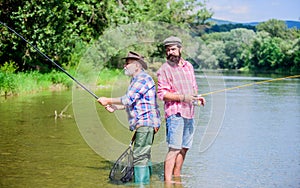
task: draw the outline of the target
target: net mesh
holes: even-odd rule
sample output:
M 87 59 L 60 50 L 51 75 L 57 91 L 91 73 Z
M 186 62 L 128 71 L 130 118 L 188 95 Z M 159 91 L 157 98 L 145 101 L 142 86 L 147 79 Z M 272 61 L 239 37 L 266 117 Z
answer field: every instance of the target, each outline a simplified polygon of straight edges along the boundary
M 125 183 L 131 181 L 133 177 L 134 168 L 133 167 L 133 153 L 132 148 L 133 147 L 129 146 L 118 159 L 114 164 L 110 172 L 110 173 L 109 177 L 111 181 Z

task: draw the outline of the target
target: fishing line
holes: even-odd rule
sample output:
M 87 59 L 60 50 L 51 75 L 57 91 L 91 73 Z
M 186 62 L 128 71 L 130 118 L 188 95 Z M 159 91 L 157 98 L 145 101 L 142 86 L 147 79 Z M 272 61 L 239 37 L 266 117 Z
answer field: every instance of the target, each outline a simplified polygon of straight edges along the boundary
M 285 77 L 272 79 L 263 81 L 256 82 L 242 85 L 229 88 L 227 88 L 223 89 L 210 92 L 202 94 L 200 95 L 203 96 L 211 95 L 213 94 L 222 92 L 232 90 L 241 88 L 250 86 L 255 85 L 263 84 L 264 83 L 271 82 L 275 81 L 282 80 L 290 78 L 295 78 L 300 77 L 300 75 L 292 75 L 294 76 L 289 76 Z
M 18 36 L 28 44 L 32 47 L 41 55 L 51 62 L 63 72 L 68 76 L 80 86 L 95 98 L 98 99 L 99 97 L 87 88 L 81 83 L 76 79 L 60 66 L 52 60 L 46 55 L 42 52 L 35 46 L 28 41 L 21 35 L 18 33 L 13 29 L 8 26 L 4 23 L 0 21 L 0 23 L 14 33 Z

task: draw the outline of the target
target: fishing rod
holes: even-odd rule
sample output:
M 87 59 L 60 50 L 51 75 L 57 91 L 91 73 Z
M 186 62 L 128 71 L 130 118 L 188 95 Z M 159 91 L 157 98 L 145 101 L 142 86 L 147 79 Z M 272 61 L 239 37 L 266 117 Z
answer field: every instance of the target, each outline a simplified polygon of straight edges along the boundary
M 44 57 L 52 63 L 57 67 L 64 73 L 68 76 L 74 81 L 81 87 L 90 94 L 96 99 L 100 98 L 99 97 L 91 91 L 80 82 L 76 79 L 60 66 L 47 56 L 47 55 L 40 51 L 37 47 L 32 44 L 21 35 L 18 33 L 13 29 L 8 26 L 4 23 L 0 21 L 0 23 L 14 33 L 18 36 L 28 44 L 35 49 L 38 53 Z
M 295 78 L 300 77 L 300 75 L 292 75 L 294 76 L 290 76 L 278 78 L 262 81 L 246 84 L 242 85 L 229 88 L 227 88 L 223 89 L 210 92 L 202 94 L 200 95 L 203 96 L 211 95 L 213 94 L 222 92 L 232 90 L 241 88 L 250 86 L 255 85 L 263 84 L 264 83 L 271 82 L 275 81 L 282 80 L 290 78 Z

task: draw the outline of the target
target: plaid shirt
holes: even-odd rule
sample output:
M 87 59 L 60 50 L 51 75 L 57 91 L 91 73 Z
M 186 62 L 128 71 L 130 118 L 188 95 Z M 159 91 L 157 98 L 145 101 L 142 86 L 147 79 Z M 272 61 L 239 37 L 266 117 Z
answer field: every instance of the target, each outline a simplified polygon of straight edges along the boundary
M 128 116 L 129 125 L 130 130 L 135 130 L 137 125 L 141 126 L 160 127 L 160 113 L 158 109 L 157 100 L 156 89 L 155 84 L 151 76 L 143 71 L 131 79 L 127 92 L 124 96 L 121 97 L 121 101 L 123 105 L 125 105 Z
M 183 62 L 183 66 L 174 65 L 173 66 L 166 62 L 161 67 L 157 72 L 158 82 L 158 99 L 163 100 L 165 94 L 168 92 L 176 94 L 194 94 L 198 91 L 198 87 L 195 79 L 194 70 L 193 66 L 189 62 L 182 59 Z M 183 102 L 177 101 L 165 101 L 164 104 L 165 116 L 166 118 L 174 114 L 180 113 L 182 117 L 190 119 L 194 117 L 194 106 L 190 103 Z

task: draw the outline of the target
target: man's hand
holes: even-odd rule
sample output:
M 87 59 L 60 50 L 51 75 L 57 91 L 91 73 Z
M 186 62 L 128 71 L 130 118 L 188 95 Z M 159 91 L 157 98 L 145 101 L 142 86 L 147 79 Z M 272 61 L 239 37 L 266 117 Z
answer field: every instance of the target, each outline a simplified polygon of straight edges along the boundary
M 190 103 L 191 102 L 196 102 L 196 104 L 204 106 L 206 102 L 205 98 L 203 97 L 200 96 L 202 95 L 184 95 L 184 100 L 182 101 Z
M 112 113 L 113 112 L 119 109 L 114 105 L 108 105 L 104 107 L 106 108 L 105 109 L 110 112 Z
M 205 106 L 206 102 L 205 98 L 200 96 L 199 96 L 197 100 L 199 100 L 200 101 L 202 106 Z
M 198 99 L 198 97 L 193 95 L 191 95 L 185 94 L 187 95 L 183 95 L 183 97 L 182 101 L 184 102 L 191 103 L 193 101 Z
M 103 106 L 105 106 L 109 105 L 109 98 L 104 97 L 100 97 L 100 99 L 99 97 L 97 101 Z

